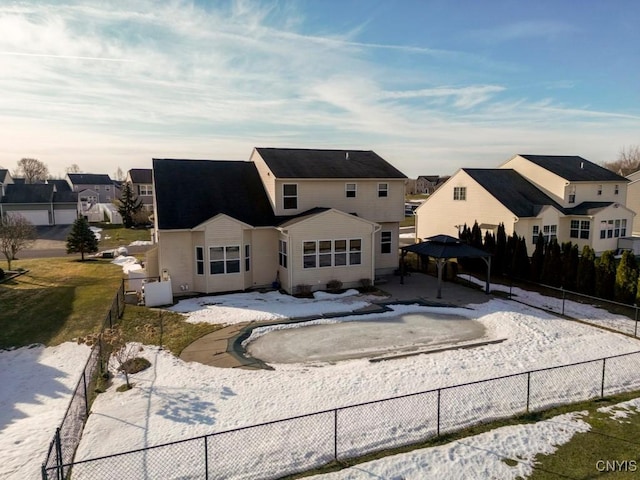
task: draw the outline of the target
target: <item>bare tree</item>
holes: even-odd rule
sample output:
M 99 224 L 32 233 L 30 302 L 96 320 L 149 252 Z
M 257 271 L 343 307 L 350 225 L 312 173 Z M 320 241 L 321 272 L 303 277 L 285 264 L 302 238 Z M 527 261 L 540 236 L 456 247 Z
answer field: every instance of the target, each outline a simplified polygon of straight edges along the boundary
M 8 269 L 11 270 L 11 262 L 16 259 L 16 255 L 19 251 L 28 247 L 36 237 L 36 231 L 34 226 L 23 216 L 14 214 L 8 214 L 0 219 L 0 249 L 5 256 L 8 264 Z
M 66 173 L 81 173 L 81 171 L 80 167 L 76 164 L 74 163 L 65 169 Z
M 48 167 L 42 162 L 34 158 L 22 158 L 17 164 L 16 176 L 23 176 L 25 179 L 25 183 L 29 184 L 43 182 L 48 178 Z
M 621 175 L 626 176 L 639 170 L 640 170 L 640 145 L 631 146 L 622 148 L 616 161 L 604 163 L 604 167 Z

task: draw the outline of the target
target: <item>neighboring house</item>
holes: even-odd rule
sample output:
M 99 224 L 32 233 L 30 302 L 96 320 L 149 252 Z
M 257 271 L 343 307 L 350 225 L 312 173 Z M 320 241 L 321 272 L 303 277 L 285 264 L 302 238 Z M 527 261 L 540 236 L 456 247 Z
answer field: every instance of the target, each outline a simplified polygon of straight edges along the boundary
M 464 168 L 458 171 L 423 203 L 416 211 L 416 237 L 420 239 L 439 234 L 457 235 L 465 224 L 470 228 L 476 220 L 483 231 L 496 231 L 499 224 L 504 224 L 507 235 L 516 234 L 525 238 L 530 253 L 540 232 L 548 240 L 555 238 L 560 242 L 572 242 L 580 248 L 588 244 L 598 253 L 617 248 L 617 239 L 631 234 L 631 226 L 635 213 L 625 206 L 628 180 L 579 156 L 517 155 L 496 169 Z
M 434 192 L 438 183 L 440 177 L 437 175 L 424 175 L 420 176 L 416 179 L 416 183 L 415 194 L 430 194 Z
M 4 195 L 5 189 L 7 185 L 11 184 L 15 183 L 14 182 L 10 173 L 9 170 L 5 169 L 0 169 L 0 198 Z
M 312 290 L 324 289 L 330 280 L 340 280 L 345 287 L 359 286 L 362 279 L 374 282 L 377 276 L 392 273 L 398 266 L 399 222 L 403 219 L 404 175 L 372 151 L 322 150 L 255 148 L 249 162 L 153 159 L 155 237 L 159 246 L 148 256 L 147 269 L 149 276 L 171 276 L 174 291 L 221 292 L 268 286 L 276 282 L 286 291 L 291 293 L 306 285 Z
M 78 216 L 78 195 L 70 190 L 59 192 L 55 184 L 49 183 L 45 184 L 10 184 L 5 187 L 4 194 L 0 200 L 0 215 L 20 214 L 35 226 L 50 225 L 65 225 L 72 224 Z
M 142 202 L 143 207 L 149 211 L 153 211 L 153 180 L 152 169 L 132 169 L 127 172 L 126 181 L 132 185 L 134 192 Z
M 640 212 L 640 170 L 631 174 L 626 177 L 629 182 L 627 188 L 626 206 L 636 212 Z M 627 232 L 640 237 L 640 215 L 638 215 L 634 218 L 633 223 L 632 232 Z
M 119 198 L 120 194 L 113 182 L 107 174 L 68 173 L 65 178 L 73 191 L 79 193 L 90 189 L 98 195 L 98 203 L 112 203 L 113 200 Z

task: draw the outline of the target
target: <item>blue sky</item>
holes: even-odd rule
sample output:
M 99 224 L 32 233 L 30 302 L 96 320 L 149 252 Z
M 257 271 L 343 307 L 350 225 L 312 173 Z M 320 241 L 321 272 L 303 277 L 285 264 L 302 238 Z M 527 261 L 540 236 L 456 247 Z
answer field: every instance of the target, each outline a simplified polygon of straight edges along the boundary
M 12 169 L 21 157 L 36 157 L 48 164 L 52 174 L 63 175 L 66 167 L 77 163 L 84 172 L 113 174 L 117 168 L 150 168 L 152 157 L 247 160 L 254 146 L 359 149 L 373 149 L 412 178 L 421 174 L 451 174 L 461 167 L 496 167 L 517 153 L 580 155 L 597 163 L 614 160 L 622 148 L 640 143 L 640 2 L 632 1 L 364 1 L 156 1 L 4 2 L 0 4 L 0 165 Z

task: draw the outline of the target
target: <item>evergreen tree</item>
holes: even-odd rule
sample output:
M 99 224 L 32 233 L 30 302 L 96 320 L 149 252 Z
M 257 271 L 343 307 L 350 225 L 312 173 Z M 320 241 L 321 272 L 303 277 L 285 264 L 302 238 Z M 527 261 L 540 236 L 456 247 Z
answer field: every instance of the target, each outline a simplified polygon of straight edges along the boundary
M 495 238 L 492 232 L 491 231 L 487 231 L 484 238 L 484 242 L 483 249 L 487 252 L 493 254 L 491 255 L 495 254 L 496 244 Z
M 504 268 L 506 252 L 507 239 L 504 224 L 500 223 L 497 230 L 496 239 L 495 257 L 494 260 L 495 270 L 496 274 L 501 274 L 505 273 Z
M 128 181 L 122 185 L 121 198 L 115 202 L 117 202 L 118 211 L 122 217 L 124 226 L 128 228 L 132 227 L 135 224 L 134 219 L 135 214 L 141 210 L 143 206 L 142 201 L 135 193 L 132 186 Z
M 513 271 L 513 260 L 515 253 L 515 247 L 517 240 L 517 234 L 514 233 L 512 236 L 507 237 L 505 251 L 503 260 L 502 271 L 507 274 L 514 277 L 516 272 Z
M 81 259 L 83 262 L 85 253 L 94 253 L 98 251 L 98 241 L 93 231 L 91 230 L 87 221 L 84 217 L 79 217 L 74 223 L 70 232 L 67 238 L 67 253 L 81 253 Z
M 590 246 L 586 245 L 582 249 L 582 254 L 579 259 L 577 271 L 577 277 L 576 281 L 577 285 L 577 291 L 589 295 L 595 295 L 595 252 Z
M 556 238 L 547 243 L 545 254 L 541 279 L 542 283 L 557 287 L 561 286 L 562 277 L 561 250 Z
M 541 279 L 545 254 L 545 243 L 544 236 L 539 232 L 536 242 L 535 249 L 531 258 L 531 279 L 536 282 L 539 282 Z
M 624 251 L 617 267 L 614 288 L 614 297 L 617 302 L 632 304 L 635 301 L 638 281 L 638 268 L 633 253 L 629 251 Z
M 613 251 L 605 251 L 600 258 L 595 261 L 595 295 L 598 297 L 612 300 L 614 297 L 614 287 L 616 275 L 616 267 Z
M 477 221 L 475 221 L 471 231 L 470 245 L 479 249 L 483 249 L 482 235 L 481 230 L 479 226 Z
M 563 288 L 573 291 L 576 290 L 577 272 L 579 260 L 579 254 L 577 245 L 573 245 L 572 242 L 564 242 L 561 249 L 562 261 L 562 284 Z
M 523 279 L 529 279 L 530 275 L 530 263 L 527 250 L 525 237 L 519 237 L 514 234 L 514 251 L 512 265 L 512 272 L 515 277 Z

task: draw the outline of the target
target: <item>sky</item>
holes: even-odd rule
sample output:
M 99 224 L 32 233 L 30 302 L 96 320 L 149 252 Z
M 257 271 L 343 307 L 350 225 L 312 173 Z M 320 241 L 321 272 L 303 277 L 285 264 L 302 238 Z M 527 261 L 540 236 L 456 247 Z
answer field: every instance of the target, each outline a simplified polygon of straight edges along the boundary
M 52 175 L 62 176 L 75 163 L 84 172 L 114 174 L 117 169 L 150 168 L 152 158 L 248 160 L 254 146 L 374 150 L 410 177 L 435 174 L 448 175 L 463 167 L 496 167 L 517 153 L 580 155 L 598 164 L 615 160 L 622 149 L 640 143 L 640 28 L 640 3 L 630 0 L 612 2 L 543 0 L 533 2 L 417 0 L 182 1 L 20 1 L 0 0 L 0 166 L 13 170 L 21 157 L 35 157 L 47 164 Z

